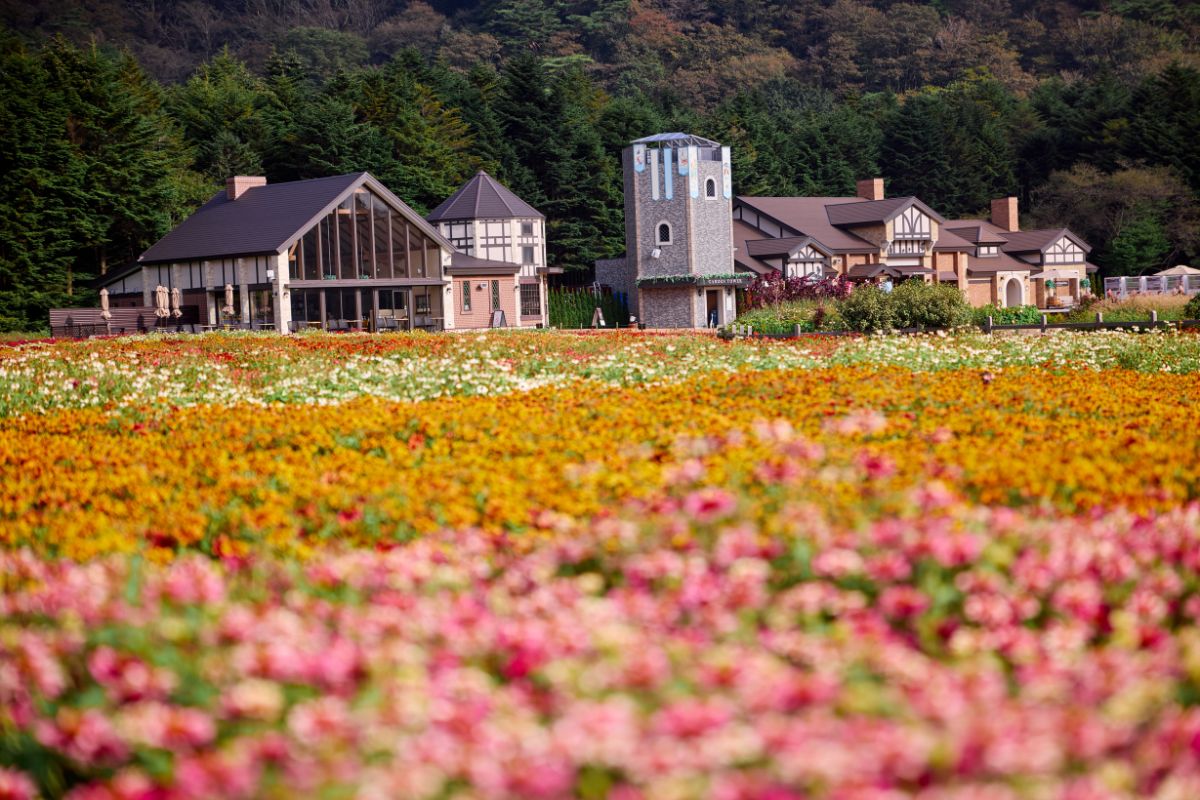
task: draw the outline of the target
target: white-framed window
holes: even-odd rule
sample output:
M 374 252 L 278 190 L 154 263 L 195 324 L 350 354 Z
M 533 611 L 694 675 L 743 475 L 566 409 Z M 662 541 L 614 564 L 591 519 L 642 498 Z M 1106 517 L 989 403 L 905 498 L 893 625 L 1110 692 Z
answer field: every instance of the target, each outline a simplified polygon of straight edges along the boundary
M 656 243 L 659 245 L 668 245 L 672 244 L 672 230 L 671 226 L 668 222 L 662 221 L 656 227 Z
M 524 246 L 520 249 L 522 250 L 522 264 L 529 265 L 534 264 L 535 254 L 535 248 L 532 246 Z
M 521 316 L 539 316 L 541 313 L 540 298 L 540 288 L 538 284 L 520 284 Z
M 998 256 L 999 249 L 998 245 L 980 245 L 978 248 L 978 253 L 979 257 L 993 257 Z
M 705 186 L 705 193 L 706 197 L 713 198 L 717 197 L 715 179 L 711 178 L 706 179 Z
M 465 314 L 471 311 L 471 285 L 469 280 L 462 282 L 462 310 Z

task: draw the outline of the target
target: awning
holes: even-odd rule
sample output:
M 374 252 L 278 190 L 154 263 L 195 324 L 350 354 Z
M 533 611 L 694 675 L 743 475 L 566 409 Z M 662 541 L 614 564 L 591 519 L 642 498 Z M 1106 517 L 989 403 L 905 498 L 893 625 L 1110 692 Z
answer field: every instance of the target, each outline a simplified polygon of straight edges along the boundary
M 1063 280 L 1080 279 L 1079 273 L 1075 271 L 1048 270 L 1030 276 L 1032 280 Z
M 958 278 L 957 274 L 951 271 L 951 272 L 942 271 L 938 273 L 937 277 L 940 282 L 957 282 Z

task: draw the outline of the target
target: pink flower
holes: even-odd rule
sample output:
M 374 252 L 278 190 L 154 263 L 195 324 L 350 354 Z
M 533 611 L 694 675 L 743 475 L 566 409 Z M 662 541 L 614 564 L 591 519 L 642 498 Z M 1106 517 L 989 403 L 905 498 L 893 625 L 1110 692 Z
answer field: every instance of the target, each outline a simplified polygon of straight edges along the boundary
M 37 796 L 36 786 L 28 776 L 21 772 L 0 767 L 0 800 L 34 800 Z
M 915 588 L 908 586 L 890 586 L 881 593 L 878 601 L 880 609 L 884 615 L 894 619 L 906 619 L 919 615 L 929 607 L 930 602 L 927 596 Z
M 690 493 L 683 499 L 683 511 L 694 520 L 701 523 L 709 523 L 723 518 L 731 514 L 736 506 L 736 499 L 733 494 L 725 490 L 717 488 L 705 488 Z

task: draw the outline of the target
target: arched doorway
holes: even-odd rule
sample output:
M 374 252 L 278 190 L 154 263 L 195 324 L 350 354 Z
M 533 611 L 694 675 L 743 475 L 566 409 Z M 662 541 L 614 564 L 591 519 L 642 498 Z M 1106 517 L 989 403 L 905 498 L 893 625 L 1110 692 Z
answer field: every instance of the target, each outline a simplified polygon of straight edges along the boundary
M 1011 278 L 1007 281 L 1005 293 L 1005 307 L 1018 307 L 1023 305 L 1023 287 L 1020 280 L 1015 278 Z

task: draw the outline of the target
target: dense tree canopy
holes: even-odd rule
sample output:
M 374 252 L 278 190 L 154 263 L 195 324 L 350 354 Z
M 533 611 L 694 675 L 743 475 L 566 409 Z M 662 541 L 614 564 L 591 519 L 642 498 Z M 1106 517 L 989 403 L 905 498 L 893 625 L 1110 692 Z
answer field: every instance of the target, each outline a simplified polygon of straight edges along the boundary
M 0 204 L 0 328 L 42 326 L 49 306 L 91 302 L 89 280 L 132 259 L 235 174 L 265 174 L 271 182 L 367 169 L 420 211 L 431 208 L 482 167 L 547 214 L 551 263 L 573 270 L 624 251 L 619 150 L 633 138 L 663 130 L 690 130 L 733 147 L 735 193 L 847 195 L 860 177 L 883 176 L 889 195 L 916 194 L 946 216 L 986 214 L 990 198 L 1016 193 L 1030 221 L 1068 225 L 1093 243 L 1093 259 L 1110 273 L 1140 272 L 1200 255 L 1200 59 L 1200 4 L 1133 0 L 798 0 L 786 4 L 758 0 L 370 0 L 252 3 L 206 0 L 177 4 L 0 0 Z

